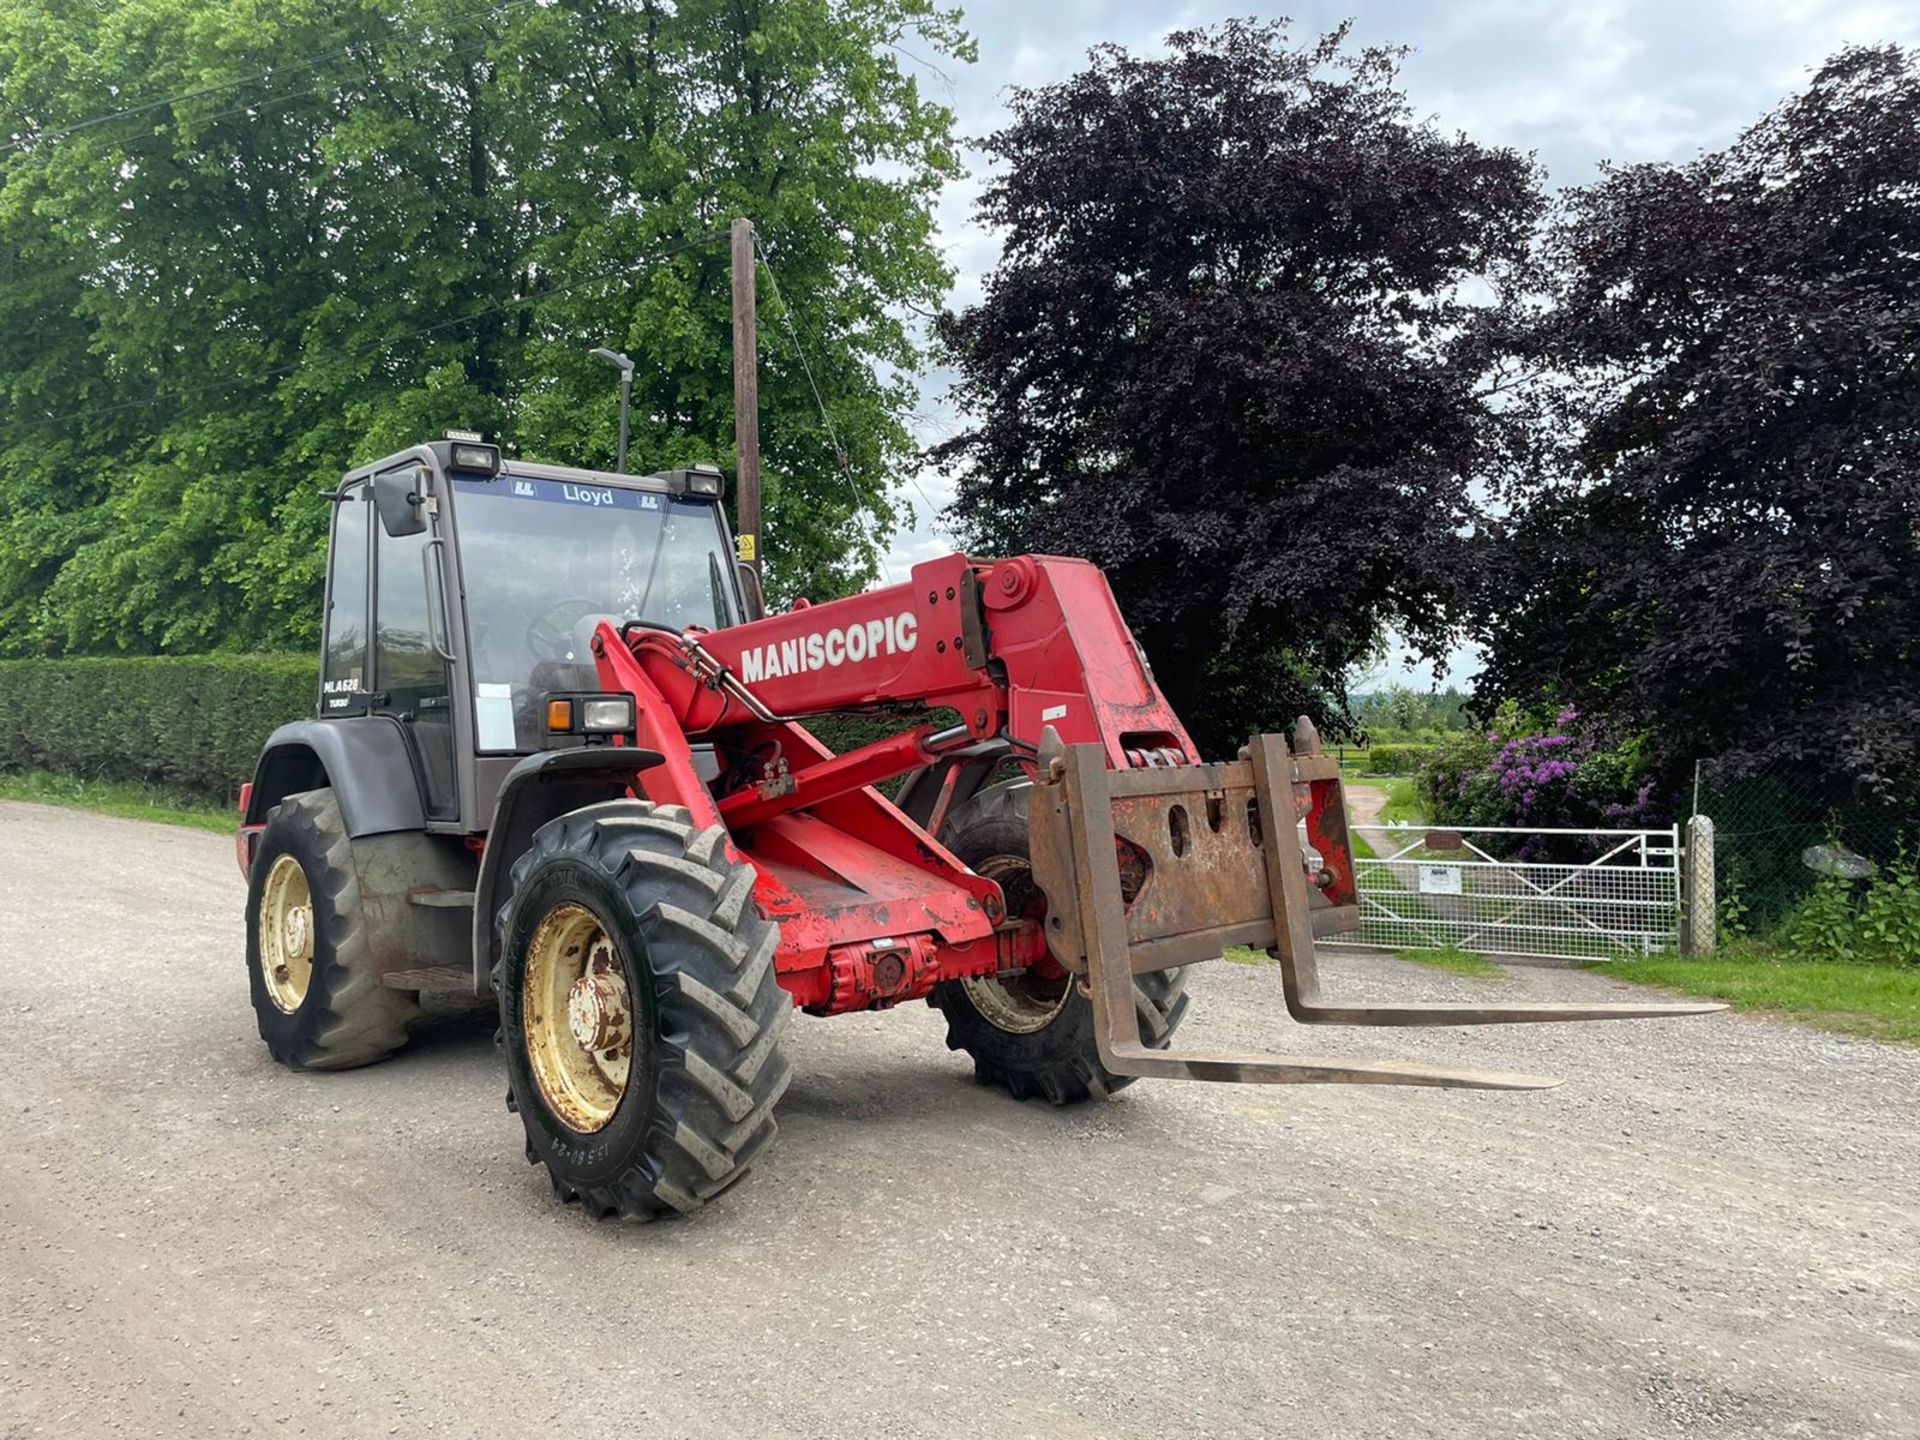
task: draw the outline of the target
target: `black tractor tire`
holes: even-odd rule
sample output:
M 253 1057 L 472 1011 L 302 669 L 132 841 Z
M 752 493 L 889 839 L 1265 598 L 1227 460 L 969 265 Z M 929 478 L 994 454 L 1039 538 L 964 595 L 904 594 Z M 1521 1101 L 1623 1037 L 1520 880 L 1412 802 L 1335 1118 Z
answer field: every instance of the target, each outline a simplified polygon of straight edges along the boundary
M 270 811 L 250 873 L 246 919 L 249 986 L 260 1033 L 274 1059 L 295 1070 L 339 1070 L 380 1061 L 402 1047 L 419 1010 L 416 993 L 384 987 L 370 949 L 349 836 L 331 787 L 290 794 Z M 306 948 L 310 948 L 311 970 L 296 1004 L 283 982 L 272 986 L 263 965 L 262 905 L 277 867 L 284 858 L 296 863 L 309 897 Z
M 495 917 L 499 959 L 492 974 L 509 1074 L 508 1105 L 524 1122 L 528 1162 L 545 1165 L 559 1200 L 580 1203 L 592 1216 L 640 1221 L 697 1210 L 742 1179 L 778 1131 L 773 1112 L 792 1075 L 778 1041 L 793 1007 L 774 974 L 778 929 L 753 904 L 753 867 L 727 857 L 724 827 L 696 831 L 686 808 L 620 799 L 586 807 L 543 825 L 512 869 L 509 897 Z M 625 984 L 632 1025 L 626 1076 L 609 1117 L 586 1131 L 567 1123 L 543 1090 L 529 1053 L 527 980 L 536 934 L 563 906 L 585 909 L 611 946 Z
M 1043 1098 L 1058 1106 L 1113 1094 L 1135 1078 L 1115 1076 L 1102 1065 L 1097 1052 L 1093 1006 L 1072 976 L 1034 994 L 1016 988 L 1023 982 L 943 982 L 930 993 L 929 1003 L 946 1015 L 948 1049 L 965 1050 L 974 1061 L 978 1082 L 1004 1088 L 1016 1099 Z M 1037 891 L 1031 889 L 1028 826 L 1029 782 L 1017 781 L 988 788 L 955 809 L 942 828 L 940 839 L 963 863 L 1003 884 L 1010 914 L 1026 913 Z M 1188 1004 L 1183 971 L 1177 969 L 1135 976 L 1135 1003 L 1142 1039 L 1151 1047 L 1165 1049 L 1183 1018 Z M 1022 1023 L 1040 1028 L 1011 1029 L 982 1010 L 997 1008 L 1003 999 L 1017 1010 L 1025 1003 L 1033 1014 Z

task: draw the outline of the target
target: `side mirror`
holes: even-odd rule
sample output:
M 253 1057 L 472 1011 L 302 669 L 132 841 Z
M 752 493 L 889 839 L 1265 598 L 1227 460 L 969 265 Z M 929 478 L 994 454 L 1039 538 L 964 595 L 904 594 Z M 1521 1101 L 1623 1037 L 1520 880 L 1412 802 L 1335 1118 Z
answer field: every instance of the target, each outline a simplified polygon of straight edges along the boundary
M 746 619 L 753 620 L 764 618 L 766 614 L 765 597 L 759 574 L 753 565 L 740 561 L 735 564 L 748 613 Z
M 423 504 L 424 472 L 420 470 L 389 471 L 375 476 L 373 483 L 375 501 L 383 529 L 389 536 L 397 538 L 420 534 L 428 528 Z

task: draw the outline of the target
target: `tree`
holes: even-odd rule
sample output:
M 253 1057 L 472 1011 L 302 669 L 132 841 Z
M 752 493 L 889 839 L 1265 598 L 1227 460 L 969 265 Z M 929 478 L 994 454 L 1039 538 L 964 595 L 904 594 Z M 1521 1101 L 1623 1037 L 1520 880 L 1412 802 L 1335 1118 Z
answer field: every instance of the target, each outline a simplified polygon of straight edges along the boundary
M 409 0 L 405 4 L 151 0 L 95 7 L 64 0 L 0 0 L 0 651 L 196 649 L 311 642 L 317 622 L 326 482 L 347 467 L 453 425 L 485 428 L 523 455 L 610 464 L 616 427 L 612 375 L 584 352 L 607 343 L 636 357 L 634 463 L 649 468 L 732 456 L 727 246 L 706 241 L 738 214 L 755 219 L 780 297 L 763 281 L 763 424 L 771 591 L 828 596 L 863 583 L 893 522 L 887 480 L 914 448 L 905 424 L 922 350 L 904 315 L 936 304 L 951 279 L 931 240 L 934 195 L 957 168 L 949 110 L 927 101 L 901 62 L 902 42 L 965 59 L 972 51 L 953 14 L 922 0 Z M 833 423 L 823 424 L 787 328 L 808 351 Z
M 1108 45 L 1067 82 L 1012 94 L 1013 122 L 984 143 L 1003 167 L 979 202 L 980 220 L 1003 231 L 1006 245 L 980 304 L 941 324 L 973 425 L 936 453 L 958 478 L 957 518 L 974 543 L 993 550 L 1039 549 L 1088 557 L 1105 567 L 1165 691 L 1215 755 L 1305 709 L 1324 722 L 1346 723 L 1343 677 L 1390 624 L 1432 654 L 1444 653 L 1456 588 L 1470 562 L 1471 478 L 1500 462 L 1505 426 L 1478 389 L 1486 358 L 1469 336 L 1471 282 L 1520 262 L 1540 203 L 1530 161 L 1416 124 L 1396 86 L 1398 51 L 1349 48 L 1344 30 L 1296 47 L 1282 24 L 1241 23 L 1171 35 L 1165 58 L 1140 58 Z
M 1531 343 L 1546 372 L 1540 415 L 1563 440 L 1558 467 L 1520 489 L 1481 608 L 1488 661 L 1477 694 L 1492 699 L 1549 695 L 1653 736 L 1670 773 L 1702 757 L 1748 769 L 1800 761 L 1808 784 L 1831 777 L 1920 792 L 1920 256 L 1920 72 L 1914 53 L 1890 47 L 1844 51 L 1730 147 L 1689 164 L 1627 167 L 1566 198 L 1548 249 L 1558 281 Z
M 1422 691 L 1398 683 L 1354 697 L 1351 706 L 1355 720 L 1373 738 L 1396 735 L 1404 737 L 1423 731 L 1447 732 L 1464 729 L 1470 697 L 1450 685 L 1444 692 Z

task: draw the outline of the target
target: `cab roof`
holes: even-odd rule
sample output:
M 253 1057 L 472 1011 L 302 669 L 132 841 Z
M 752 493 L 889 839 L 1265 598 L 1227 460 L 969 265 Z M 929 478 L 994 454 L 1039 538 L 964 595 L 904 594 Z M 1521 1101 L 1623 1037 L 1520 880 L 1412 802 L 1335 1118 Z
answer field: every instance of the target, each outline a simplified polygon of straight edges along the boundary
M 720 472 L 717 466 L 705 462 L 688 468 L 640 475 L 557 465 L 501 456 L 498 474 L 642 490 L 700 498 L 718 498 Z M 453 440 L 438 440 L 417 445 L 350 470 L 341 479 L 342 486 L 411 462 L 421 463 L 431 456 L 442 472 L 452 474 L 456 469 L 452 462 Z M 704 484 L 689 485 L 689 478 L 698 476 Z

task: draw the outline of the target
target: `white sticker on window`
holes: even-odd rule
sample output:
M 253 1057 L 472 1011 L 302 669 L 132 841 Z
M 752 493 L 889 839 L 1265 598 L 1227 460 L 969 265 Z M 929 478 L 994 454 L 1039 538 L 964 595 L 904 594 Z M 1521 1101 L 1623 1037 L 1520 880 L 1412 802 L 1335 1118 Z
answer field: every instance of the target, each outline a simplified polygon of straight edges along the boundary
M 510 751 L 515 749 L 515 731 L 512 686 L 506 683 L 478 682 L 476 686 L 475 720 L 477 748 L 482 751 Z

